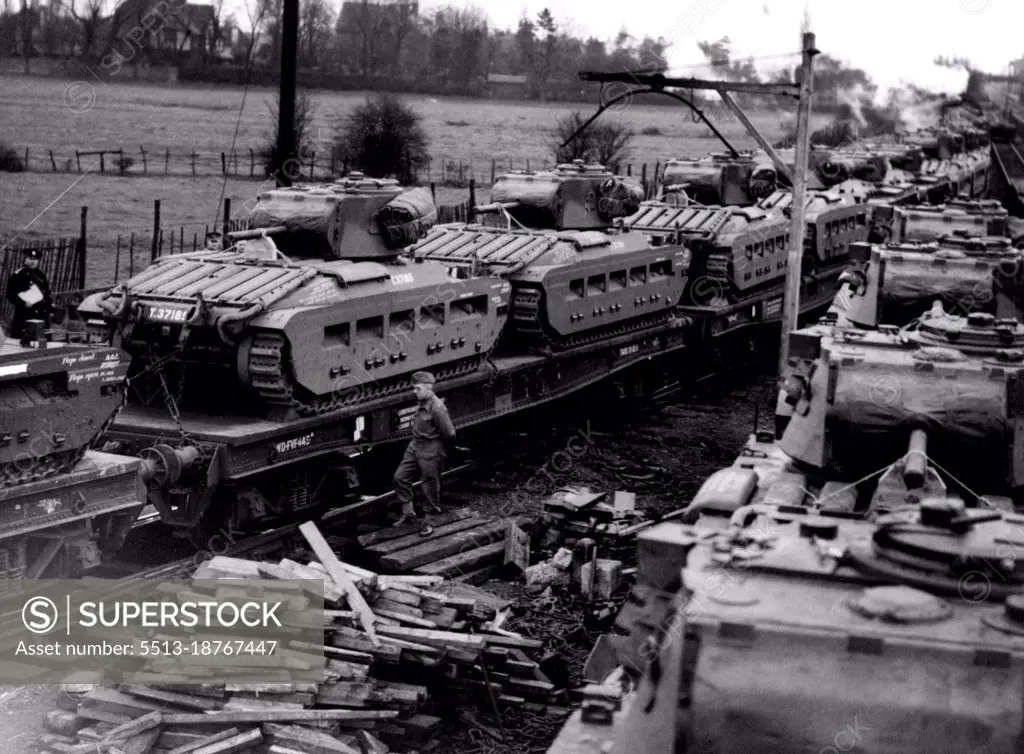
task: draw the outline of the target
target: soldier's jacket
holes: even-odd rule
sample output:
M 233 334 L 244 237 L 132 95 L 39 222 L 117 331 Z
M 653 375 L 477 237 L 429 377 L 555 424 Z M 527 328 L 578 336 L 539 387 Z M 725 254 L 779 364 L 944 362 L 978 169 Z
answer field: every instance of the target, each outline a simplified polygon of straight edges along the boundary
M 447 410 L 442 401 L 434 395 L 426 400 L 419 403 L 417 412 L 412 422 L 413 445 L 422 446 L 429 445 L 439 440 L 452 440 L 455 436 L 455 429 Z

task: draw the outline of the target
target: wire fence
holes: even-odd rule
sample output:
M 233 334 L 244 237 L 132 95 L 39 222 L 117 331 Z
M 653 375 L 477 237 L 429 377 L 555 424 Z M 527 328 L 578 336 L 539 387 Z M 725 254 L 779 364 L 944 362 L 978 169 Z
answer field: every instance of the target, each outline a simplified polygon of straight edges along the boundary
M 266 180 L 268 176 L 266 157 L 258 150 L 248 149 L 215 152 L 197 151 L 148 150 L 141 145 L 138 150 L 78 150 L 66 151 L 26 148 L 20 155 L 25 171 L 40 173 L 94 174 L 116 176 L 230 177 L 239 179 Z M 496 157 L 486 161 L 476 161 L 444 156 L 430 158 L 422 169 L 412 171 L 411 182 L 418 184 L 432 183 L 448 187 L 468 187 L 471 180 L 480 185 L 491 185 L 500 174 L 515 171 L 548 170 L 556 166 L 553 160 L 521 159 L 510 157 Z M 348 174 L 350 166 L 330 153 L 312 151 L 293 162 L 288 170 L 294 181 L 332 181 Z M 623 162 L 611 167 L 615 173 L 646 178 L 650 166 L 652 178 L 658 172 L 660 163 Z

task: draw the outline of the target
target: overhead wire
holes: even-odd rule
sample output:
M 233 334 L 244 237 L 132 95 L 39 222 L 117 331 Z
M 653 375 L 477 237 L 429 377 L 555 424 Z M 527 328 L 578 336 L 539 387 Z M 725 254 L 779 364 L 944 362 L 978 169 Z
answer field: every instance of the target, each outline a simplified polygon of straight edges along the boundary
M 234 154 L 241 121 L 244 110 L 251 74 L 252 66 L 258 46 L 259 32 L 259 23 L 253 24 L 251 47 L 247 61 L 242 97 L 233 134 L 230 153 Z M 221 191 L 214 213 L 213 226 L 216 226 L 223 202 L 228 176 L 226 172 L 223 177 Z

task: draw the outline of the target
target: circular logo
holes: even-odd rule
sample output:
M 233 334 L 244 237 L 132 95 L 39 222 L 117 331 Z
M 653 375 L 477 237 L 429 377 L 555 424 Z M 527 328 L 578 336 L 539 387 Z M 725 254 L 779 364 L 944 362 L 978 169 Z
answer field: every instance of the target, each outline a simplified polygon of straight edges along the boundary
M 53 601 L 43 596 L 37 596 L 28 600 L 23 607 L 22 614 L 22 619 L 25 626 L 30 632 L 37 634 L 46 634 L 56 627 L 59 617 L 58 609 Z
M 84 81 L 77 81 L 68 85 L 65 89 L 63 95 L 63 101 L 65 106 L 72 112 L 76 114 L 84 114 L 91 110 L 95 103 L 96 99 L 96 93 L 94 87 L 90 84 Z
M 980 603 L 986 601 L 990 595 L 992 590 L 991 582 L 988 577 L 981 573 L 976 571 L 972 571 L 963 575 L 958 582 L 958 592 L 962 599 L 971 603 Z
M 962 11 L 970 15 L 979 15 L 987 11 L 991 6 L 991 0 L 958 0 L 958 4 Z
M 628 84 L 624 82 L 610 82 L 602 86 L 599 98 L 600 106 L 605 107 L 607 112 L 622 112 L 629 108 L 633 100 L 632 87 Z
M 895 378 L 888 376 L 882 376 L 875 379 L 870 385 L 868 390 L 869 398 L 873 403 L 881 408 L 890 408 L 896 405 L 901 396 L 901 389 L 899 383 Z
M 691 294 L 694 304 L 701 306 L 708 305 L 713 301 L 724 296 L 725 292 L 724 286 L 721 281 L 711 278 L 703 276 L 694 281 L 691 290 Z

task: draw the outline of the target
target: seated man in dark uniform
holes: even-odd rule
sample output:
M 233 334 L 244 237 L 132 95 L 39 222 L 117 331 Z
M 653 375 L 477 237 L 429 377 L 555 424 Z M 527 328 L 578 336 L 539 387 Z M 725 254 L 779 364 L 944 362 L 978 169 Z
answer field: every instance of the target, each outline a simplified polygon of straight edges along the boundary
M 5 298 L 13 304 L 14 314 L 11 324 L 10 337 L 20 339 L 24 334 L 26 321 L 34 319 L 44 321 L 44 326 L 48 327 L 52 302 L 49 284 L 45 274 L 39 269 L 40 261 L 40 254 L 36 249 L 26 251 L 22 267 L 10 275 Z
M 412 421 L 412 439 L 394 476 L 396 497 L 402 506 L 402 516 L 395 525 L 404 525 L 418 520 L 413 505 L 412 486 L 419 476 L 422 480 L 422 487 L 427 503 L 427 509 L 433 512 L 439 512 L 440 480 L 446 456 L 445 443 L 455 439 L 455 428 L 443 403 L 433 392 L 434 376 L 428 372 L 416 372 L 413 376 L 413 389 L 418 400 L 418 410 Z M 432 532 L 431 527 L 425 525 L 420 533 L 426 536 Z

